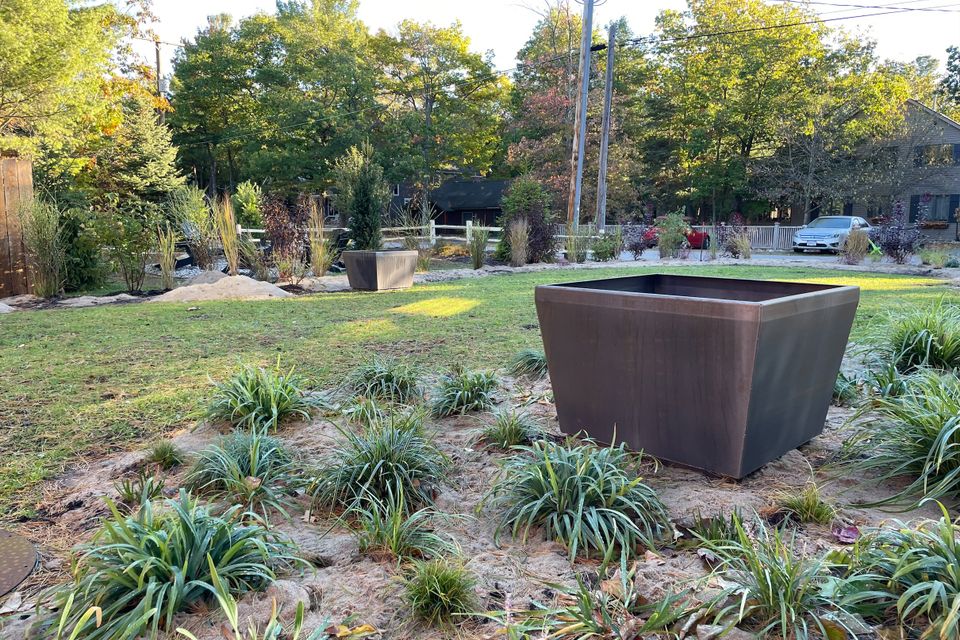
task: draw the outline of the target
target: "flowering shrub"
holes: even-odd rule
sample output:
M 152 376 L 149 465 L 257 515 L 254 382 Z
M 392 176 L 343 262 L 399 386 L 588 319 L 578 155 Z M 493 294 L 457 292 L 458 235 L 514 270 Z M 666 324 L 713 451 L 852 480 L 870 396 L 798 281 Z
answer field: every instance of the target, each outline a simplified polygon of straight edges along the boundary
M 879 247 L 883 254 L 891 258 L 898 264 L 904 264 L 910 256 L 915 253 L 919 246 L 921 238 L 921 233 L 918 225 L 911 225 L 902 201 L 897 200 L 894 205 L 890 216 L 884 217 L 879 224 L 871 229 L 871 240 Z

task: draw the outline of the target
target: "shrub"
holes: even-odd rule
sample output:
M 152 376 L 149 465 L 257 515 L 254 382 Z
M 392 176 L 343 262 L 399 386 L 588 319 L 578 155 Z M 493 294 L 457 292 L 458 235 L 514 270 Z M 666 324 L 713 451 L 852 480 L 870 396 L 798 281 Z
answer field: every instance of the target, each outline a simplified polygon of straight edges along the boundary
M 386 207 L 389 196 L 388 188 L 383 178 L 383 169 L 373 160 L 374 150 L 368 142 L 358 147 L 351 147 L 345 155 L 336 161 L 333 171 L 337 190 L 336 203 L 339 210 L 351 232 L 351 236 L 357 250 L 378 250 L 382 247 L 381 217 Z
M 730 242 L 730 252 L 732 257 L 746 259 L 750 259 L 752 254 L 752 249 L 750 237 L 747 233 L 743 233 L 732 236 Z
M 794 534 L 787 535 L 780 530 L 767 528 L 759 518 L 755 523 L 753 536 L 748 535 L 742 523 L 735 523 L 736 535 L 734 539 L 708 543 L 704 546 L 714 554 L 718 562 L 715 572 L 731 583 L 714 600 L 717 621 L 726 620 L 730 624 L 747 624 L 762 637 L 776 636 L 781 638 L 846 637 L 846 633 L 855 634 L 845 623 L 845 613 L 832 601 L 829 587 L 834 581 L 827 564 L 822 558 L 808 558 L 794 552 Z
M 527 221 L 528 226 L 526 262 L 552 262 L 556 251 L 555 220 L 550 208 L 550 194 L 537 180 L 527 176 L 522 176 L 513 180 L 509 188 L 505 193 L 501 205 L 504 213 L 498 225 L 508 230 L 514 221 L 521 218 Z M 512 244 L 508 234 L 503 234 L 497 253 L 505 258 L 511 255 Z
M 263 195 L 260 185 L 248 180 L 238 184 L 235 193 L 232 198 L 232 202 L 236 215 L 236 220 L 243 228 L 259 228 L 263 222 L 262 205 Z
M 229 271 L 229 275 L 234 276 L 238 274 L 239 260 L 238 238 L 236 222 L 230 198 L 223 197 L 214 205 L 214 222 L 222 249 Z
M 493 393 L 498 386 L 498 381 L 495 375 L 485 372 L 469 372 L 460 368 L 456 368 L 440 378 L 437 390 L 433 398 L 431 409 L 434 417 L 447 417 L 458 413 L 462 415 L 469 411 L 476 410 L 485 410 L 491 407 L 493 403 Z
M 327 273 L 337 258 L 337 253 L 334 241 L 325 236 L 323 215 L 318 207 L 310 199 L 309 204 L 309 241 L 311 266 L 314 276 L 321 277 Z
M 943 369 L 954 369 L 960 367 L 960 307 L 941 301 L 935 305 L 916 307 L 904 312 L 892 316 L 884 352 L 892 364 L 901 372 L 908 373 L 920 367 L 927 366 Z
M 510 362 L 509 370 L 512 375 L 519 376 L 525 376 L 535 379 L 541 379 L 547 375 L 548 371 L 546 357 L 543 351 L 530 348 L 517 352 Z
M 658 247 L 661 258 L 671 258 L 680 257 L 683 247 L 689 245 L 686 237 L 690 230 L 689 224 L 684 220 L 682 212 L 678 211 L 666 215 L 657 220 L 658 238 Z
M 207 201 L 203 191 L 195 186 L 183 186 L 171 193 L 169 203 L 171 217 L 180 225 L 187 242 L 190 246 L 191 254 L 197 267 L 204 270 L 212 268 L 214 263 L 214 248 L 216 241 L 216 231 Z
M 895 521 L 892 527 L 877 529 L 864 534 L 849 551 L 839 554 L 852 587 L 846 591 L 844 602 L 847 607 L 879 623 L 885 622 L 889 611 L 894 610 L 900 623 L 908 626 L 909 637 L 956 637 L 959 627 L 957 612 L 960 607 L 960 577 L 956 570 L 960 563 L 960 525 L 952 521 L 946 509 L 941 505 L 943 516 L 937 521 L 926 521 L 913 525 Z
M 666 509 L 653 490 L 635 475 L 633 461 L 639 461 L 639 456 L 632 456 L 623 445 L 600 448 L 594 445 L 570 446 L 541 441 L 517 449 L 522 452 L 506 461 L 500 479 L 492 491 L 504 511 L 497 533 L 507 526 L 515 537 L 521 535 L 526 540 L 532 528 L 540 527 L 547 538 L 559 541 L 568 548 L 571 561 L 581 552 L 588 555 L 597 552 L 609 563 L 618 548 L 622 559 L 633 557 L 640 546 L 651 548 L 670 528 Z
M 430 624 L 449 622 L 455 617 L 468 615 L 477 608 L 476 589 L 476 577 L 458 561 L 442 558 L 430 560 L 414 560 L 404 581 L 407 599 L 415 615 Z
M 833 401 L 836 406 L 846 406 L 855 402 L 858 397 L 858 380 L 848 376 L 841 371 L 838 375 L 834 385 L 833 396 Z
M 422 397 L 423 391 L 420 381 L 420 373 L 408 364 L 389 360 L 375 356 L 372 359 L 356 368 L 348 378 L 348 386 L 354 393 L 364 396 L 396 403 L 410 403 Z
M 283 256 L 289 257 L 296 256 L 302 260 L 305 248 L 304 244 L 309 215 L 309 211 L 303 207 L 290 207 L 284 199 L 277 195 L 264 196 L 262 205 L 263 225 L 266 235 L 269 240 L 271 253 L 274 257 Z
M 457 551 L 457 546 L 449 535 L 437 532 L 435 525 L 443 516 L 431 507 L 423 507 L 409 514 L 402 495 L 395 498 L 380 499 L 372 497 L 353 507 L 345 515 L 353 519 L 352 526 L 357 537 L 360 552 L 378 556 L 388 556 L 397 560 L 408 558 L 430 558 Z
M 64 236 L 63 221 L 63 214 L 55 203 L 36 198 L 23 203 L 19 213 L 23 240 L 29 259 L 34 294 L 46 298 L 56 296 L 62 291 L 65 279 L 66 240 Z
M 128 291 L 135 292 L 142 290 L 148 255 L 156 248 L 155 233 L 158 220 L 151 210 L 142 210 L 126 204 L 108 203 L 97 211 L 92 223 L 96 237 L 106 251 L 113 269 L 121 275 Z
M 293 458 L 281 441 L 256 430 L 236 431 L 200 452 L 185 480 L 185 486 L 197 493 L 205 494 L 233 505 L 239 505 L 248 510 L 257 510 L 266 515 L 267 509 L 274 509 L 286 515 L 285 507 L 290 501 L 291 485 L 295 484 Z
M 90 210 L 77 207 L 65 210 L 61 221 L 64 244 L 64 265 L 65 273 L 64 290 L 69 291 L 91 290 L 103 285 L 106 275 L 106 266 L 102 260 L 101 247 L 95 233 L 92 232 L 92 221 L 96 218 Z
M 960 380 L 955 375 L 926 370 L 913 375 L 900 395 L 874 398 L 866 415 L 861 415 L 856 424 L 857 432 L 846 443 L 847 451 L 863 455 L 847 462 L 852 468 L 861 471 L 880 471 L 882 479 L 905 478 L 911 482 L 895 494 L 873 504 L 912 507 L 924 500 L 955 499 L 960 493 L 960 450 L 956 444 L 960 438 Z
M 485 260 L 487 244 L 489 240 L 489 231 L 486 229 L 479 229 L 473 228 L 469 247 L 472 267 L 476 270 L 483 268 Z
M 383 426 L 358 432 L 341 430 L 339 439 L 310 485 L 309 492 L 317 504 L 322 506 L 351 508 L 374 497 L 386 501 L 393 496 L 402 496 L 408 512 L 418 506 L 432 504 L 435 491 L 445 475 L 449 464 L 447 458 L 417 430 Z
M 361 396 L 354 396 L 341 407 L 341 412 L 349 420 L 363 427 L 368 428 L 379 424 L 384 421 L 388 414 L 387 408 L 383 407 L 377 399 L 373 397 Z
M 310 266 L 305 260 L 302 252 L 291 248 L 289 248 L 274 255 L 274 262 L 276 266 L 278 279 L 280 281 L 287 281 L 294 285 L 299 285 L 306 276 L 309 270 Z
M 169 290 L 175 287 L 175 283 L 174 277 L 176 264 L 176 250 L 177 236 L 175 231 L 167 224 L 165 228 L 158 227 L 157 232 L 158 251 L 160 260 L 159 261 L 161 275 L 162 289 Z
M 129 507 L 138 507 L 161 496 L 164 488 L 164 481 L 142 469 L 134 478 L 124 478 L 113 485 L 123 503 Z
M 290 544 L 259 524 L 242 524 L 238 507 L 216 517 L 181 490 L 179 500 L 168 501 L 169 510 L 159 514 L 148 501 L 135 516 L 125 517 L 111 504 L 112 517 L 106 521 L 91 543 L 80 547 L 75 559 L 72 582 L 58 589 L 53 596 L 53 609 L 62 609 L 69 600 L 74 607 L 66 623 L 80 629 L 80 636 L 87 640 L 105 640 L 143 636 L 154 640 L 163 632 L 173 632 L 172 623 L 176 614 L 207 600 L 213 587 L 211 567 L 215 568 L 231 594 L 263 589 L 274 581 L 276 568 L 289 566 L 295 562 Z M 85 624 L 77 624 L 90 606 L 102 607 L 102 625 L 88 618 Z
M 727 224 L 721 225 L 715 228 L 716 241 L 713 246 L 719 246 L 723 251 L 725 255 L 733 258 L 750 257 L 750 249 L 749 234 L 746 228 L 745 220 L 741 214 L 735 213 L 730 218 Z M 745 254 L 742 252 L 746 250 Z
M 626 250 L 632 253 L 634 260 L 638 260 L 647 248 L 647 242 L 645 238 L 649 227 L 645 224 L 630 224 L 622 226 L 623 241 Z
M 883 254 L 889 257 L 898 264 L 903 264 L 917 250 L 922 235 L 917 225 L 910 226 L 907 213 L 901 200 L 896 200 L 891 215 L 883 219 L 880 224 L 872 227 L 870 232 L 871 240 L 879 247 Z
M 308 419 L 316 403 L 307 397 L 302 387 L 304 381 L 291 369 L 285 373 L 280 368 L 279 358 L 274 368 L 268 369 L 251 365 L 242 365 L 238 371 L 226 381 L 217 384 L 212 401 L 207 411 L 207 417 L 212 420 L 228 422 L 233 425 L 265 429 L 275 428 L 285 419 L 293 417 Z
M 506 449 L 514 446 L 529 444 L 543 436 L 543 431 L 537 423 L 525 412 L 511 410 L 498 412 L 494 417 L 494 421 L 482 429 L 479 440 L 490 445 Z
M 865 230 L 858 228 L 854 228 L 849 233 L 843 246 L 841 253 L 841 261 L 847 264 L 854 265 L 860 264 L 864 260 L 870 249 L 870 239 L 869 235 Z
M 567 230 L 566 255 L 568 261 L 580 264 L 585 262 L 591 246 L 591 237 L 589 227 L 574 228 L 568 225 Z
M 510 253 L 510 262 L 511 266 L 516 267 L 524 266 L 527 262 L 528 241 L 529 233 L 529 225 L 526 218 L 521 217 L 513 220 L 508 228 L 507 235 L 509 239 Z
M 922 263 L 930 266 L 934 268 L 941 269 L 945 267 L 951 256 L 946 252 L 942 250 L 932 249 L 922 249 L 919 253 Z
M 471 256 L 471 251 L 467 246 L 451 242 L 438 245 L 435 251 L 435 255 L 440 258 L 446 259 Z
M 800 491 L 790 491 L 782 492 L 774 498 L 779 511 L 790 519 L 800 523 L 830 524 L 836 516 L 836 510 L 834 506 L 823 499 L 817 484 L 811 481 Z
M 604 262 L 614 260 L 619 260 L 620 255 L 624 248 L 622 233 L 619 230 L 602 234 L 593 243 L 593 256 L 596 261 Z
M 180 465 L 185 461 L 185 453 L 170 441 L 160 441 L 153 445 L 143 461 L 149 464 L 154 464 L 158 466 L 163 470 L 168 470 Z

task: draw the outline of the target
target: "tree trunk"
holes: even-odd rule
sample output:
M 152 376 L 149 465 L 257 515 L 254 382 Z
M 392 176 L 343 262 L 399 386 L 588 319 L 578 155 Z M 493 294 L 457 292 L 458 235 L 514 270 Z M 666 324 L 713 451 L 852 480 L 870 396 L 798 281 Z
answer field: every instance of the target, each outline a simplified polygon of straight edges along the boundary
M 215 147 L 212 143 L 208 143 L 207 148 L 210 162 L 209 169 L 210 173 L 208 185 L 208 197 L 213 201 L 215 201 L 217 196 L 217 165 Z

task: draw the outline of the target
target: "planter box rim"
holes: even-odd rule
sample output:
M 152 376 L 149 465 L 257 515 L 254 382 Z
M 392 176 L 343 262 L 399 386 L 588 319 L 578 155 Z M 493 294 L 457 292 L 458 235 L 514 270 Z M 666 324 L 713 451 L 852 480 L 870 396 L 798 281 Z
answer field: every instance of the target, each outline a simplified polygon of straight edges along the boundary
M 419 255 L 418 251 L 403 249 L 391 249 L 369 250 L 346 249 L 341 253 L 364 254 L 373 254 L 377 255 L 384 254 L 414 254 Z
M 723 304 L 758 306 L 769 306 L 803 299 L 821 297 L 843 291 L 851 294 L 859 292 L 859 287 L 851 285 L 834 285 L 818 283 L 801 283 L 779 280 L 759 280 L 748 278 L 731 278 L 719 276 L 709 276 L 661 273 L 651 273 L 592 280 L 585 280 L 553 284 L 537 285 L 535 289 L 544 292 L 579 292 L 585 295 L 612 296 L 620 296 L 632 298 L 645 298 L 695 302 L 700 305 L 705 302 Z M 814 291 L 803 291 L 774 296 L 764 300 L 741 300 L 733 298 L 690 295 L 671 293 L 641 292 L 588 286 L 594 282 L 606 282 L 627 281 L 642 278 L 653 278 L 657 276 L 687 280 L 699 280 L 715 282 L 740 283 L 756 282 L 816 287 Z

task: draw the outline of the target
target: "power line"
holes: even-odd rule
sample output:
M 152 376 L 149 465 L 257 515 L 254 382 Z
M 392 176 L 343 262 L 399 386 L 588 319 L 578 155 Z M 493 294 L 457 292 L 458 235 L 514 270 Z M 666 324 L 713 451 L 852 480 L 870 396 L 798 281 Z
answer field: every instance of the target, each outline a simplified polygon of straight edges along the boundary
M 889 4 L 877 5 L 839 3 L 811 0 L 777 0 L 780 2 L 801 5 L 819 5 L 835 7 L 843 7 L 861 9 L 886 9 L 901 10 L 905 12 L 928 12 L 951 13 L 960 13 L 960 11 L 946 7 L 958 6 L 956 4 L 952 4 L 923 7 L 912 7 L 892 6 L 896 5 L 909 4 L 909 2 L 897 2 Z M 846 9 L 837 12 L 850 10 Z

